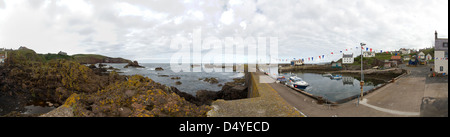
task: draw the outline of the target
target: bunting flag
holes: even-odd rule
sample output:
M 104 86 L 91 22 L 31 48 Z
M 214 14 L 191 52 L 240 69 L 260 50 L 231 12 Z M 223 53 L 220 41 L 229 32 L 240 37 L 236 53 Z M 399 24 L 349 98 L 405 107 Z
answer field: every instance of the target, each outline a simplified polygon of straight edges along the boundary
M 367 51 L 368 51 L 376 53 L 377 51 L 381 51 L 379 53 L 387 52 L 385 53 L 389 54 L 390 53 L 389 51 L 385 51 L 378 49 L 370 48 L 366 46 L 365 49 Z M 305 58 L 300 57 L 299 56 L 298 61 L 306 62 L 305 61 L 314 61 L 314 56 L 310 57 L 307 57 L 308 60 L 306 60 L 306 56 Z M 319 55 L 318 55 L 319 60 L 317 61 L 324 60 L 325 56 L 326 55 L 334 55 L 334 51 L 331 51 L 327 54 Z M 277 59 L 282 61 L 286 61 L 288 62 L 292 60 L 292 59 Z M 344 49 L 340 50 L 338 50 L 340 54 L 344 53 Z M 441 60 L 445 60 L 449 58 L 436 58 L 437 61 L 437 59 Z M 355 49 L 359 49 L 359 46 L 355 46 Z M 361 46 L 361 50 L 364 50 L 364 46 Z M 348 47 L 346 50 L 345 48 L 345 52 L 347 52 L 349 51 Z M 353 52 L 353 48 L 350 48 L 350 52 Z M 392 53 L 390 54 L 394 54 L 395 53 L 397 55 L 399 54 L 395 52 L 394 53 Z M 294 60 L 298 59 L 297 58 L 293 58 L 293 61 Z M 329 56 L 331 57 L 333 56 Z M 317 59 L 317 56 L 316 57 Z

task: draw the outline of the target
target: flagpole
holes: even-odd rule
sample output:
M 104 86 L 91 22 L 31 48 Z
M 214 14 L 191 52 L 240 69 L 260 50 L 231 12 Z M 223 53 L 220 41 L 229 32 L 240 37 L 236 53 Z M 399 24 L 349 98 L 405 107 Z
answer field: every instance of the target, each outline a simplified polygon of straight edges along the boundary
M 363 92 L 364 80 L 363 65 L 363 46 L 367 45 L 364 43 L 360 43 L 361 47 L 361 56 L 360 54 L 361 60 L 361 79 L 360 83 L 361 89 L 360 99 L 362 102 L 363 96 Z

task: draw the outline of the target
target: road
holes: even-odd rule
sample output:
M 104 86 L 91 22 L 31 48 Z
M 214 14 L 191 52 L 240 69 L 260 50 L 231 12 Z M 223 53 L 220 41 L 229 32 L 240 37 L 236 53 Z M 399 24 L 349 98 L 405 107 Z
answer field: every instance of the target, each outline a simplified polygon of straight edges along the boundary
M 430 73 L 429 66 L 413 67 L 400 66 L 403 68 L 411 72 L 411 73 L 399 79 L 395 82 L 387 85 L 363 97 L 365 99 L 358 103 L 357 99 L 341 104 L 333 106 L 331 105 L 317 104 L 315 99 L 309 97 L 287 87 L 281 84 L 271 83 L 269 85 L 278 92 L 281 97 L 287 102 L 306 115 L 310 117 L 407 117 L 430 116 L 448 116 L 448 91 L 448 77 L 438 78 L 429 78 L 428 76 Z

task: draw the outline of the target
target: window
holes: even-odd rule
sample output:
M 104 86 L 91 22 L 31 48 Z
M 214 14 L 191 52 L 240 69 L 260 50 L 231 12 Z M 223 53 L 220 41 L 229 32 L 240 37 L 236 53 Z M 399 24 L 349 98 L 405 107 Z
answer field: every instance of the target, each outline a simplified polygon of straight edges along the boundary
M 448 58 L 448 51 L 445 51 L 444 56 L 446 58 Z
M 440 71 L 444 71 L 443 68 L 443 66 L 440 66 Z
M 447 48 L 448 47 L 448 43 L 446 42 L 444 42 L 443 45 L 443 47 Z

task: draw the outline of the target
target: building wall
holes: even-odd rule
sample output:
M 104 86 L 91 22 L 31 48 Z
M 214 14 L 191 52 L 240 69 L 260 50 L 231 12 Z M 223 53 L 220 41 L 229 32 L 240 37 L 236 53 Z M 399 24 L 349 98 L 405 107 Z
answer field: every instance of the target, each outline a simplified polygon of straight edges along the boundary
M 363 57 L 375 57 L 375 53 L 373 52 L 363 52 Z
M 448 44 L 448 39 L 435 39 L 435 50 L 439 51 L 443 51 L 444 50 L 448 51 L 448 47 L 444 47 L 444 43 L 447 42 Z
M 443 60 L 440 58 L 444 58 L 445 52 L 447 51 L 435 51 L 435 58 L 437 58 L 439 59 L 435 59 L 435 66 L 434 68 L 435 72 L 440 73 L 446 73 L 448 76 L 448 60 Z M 441 65 L 443 67 L 443 71 L 440 70 Z
M 435 35 L 435 54 L 434 59 L 435 57 L 435 62 L 434 71 L 438 73 L 446 73 L 447 76 L 448 74 L 448 38 L 437 38 L 437 32 Z M 447 47 L 444 47 L 444 43 L 447 43 Z M 447 58 L 445 55 L 446 51 L 447 53 Z M 441 65 L 443 68 L 442 72 L 441 70 Z M 445 59 L 442 59 L 443 58 Z
M 354 58 L 343 58 L 342 61 L 343 64 L 353 64 L 354 60 Z

